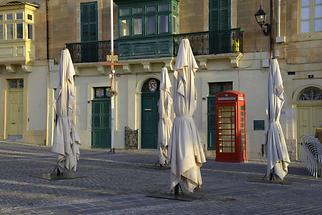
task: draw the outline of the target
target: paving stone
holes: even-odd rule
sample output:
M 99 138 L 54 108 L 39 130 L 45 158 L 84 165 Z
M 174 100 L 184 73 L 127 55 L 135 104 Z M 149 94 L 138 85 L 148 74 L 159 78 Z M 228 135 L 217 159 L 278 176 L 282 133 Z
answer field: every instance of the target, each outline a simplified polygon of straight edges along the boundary
M 0 142 L 0 214 L 12 214 L 16 215 L 25 214 L 114 214 L 157 214 L 170 215 L 178 214 L 182 215 L 195 214 L 290 214 L 322 214 L 322 182 L 321 178 L 316 179 L 309 175 L 298 161 L 291 164 L 287 178 L 288 183 L 280 184 L 263 183 L 257 180 L 264 176 L 266 168 L 265 161 L 251 161 L 247 163 L 229 163 L 217 162 L 210 158 L 202 168 L 203 186 L 199 192 L 194 194 L 195 200 L 187 202 L 161 198 L 147 197 L 152 194 L 165 194 L 170 195 L 169 190 L 170 170 L 153 168 L 158 159 L 156 151 L 149 151 L 121 150 L 112 155 L 105 150 L 82 150 L 77 174 L 86 177 L 67 180 L 50 181 L 34 177 L 36 174 L 48 173 L 53 170 L 56 160 L 55 155 L 51 153 L 49 147 L 27 145 L 22 143 L 12 143 Z

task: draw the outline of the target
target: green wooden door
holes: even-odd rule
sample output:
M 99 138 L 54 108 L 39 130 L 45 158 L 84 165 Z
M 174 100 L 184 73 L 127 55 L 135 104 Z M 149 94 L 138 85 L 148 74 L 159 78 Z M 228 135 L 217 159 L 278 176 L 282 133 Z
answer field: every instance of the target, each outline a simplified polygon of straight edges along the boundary
M 81 39 L 82 43 L 81 50 L 82 58 L 82 62 L 96 62 L 98 57 L 98 47 L 97 43 L 98 37 L 98 23 L 97 2 L 90 2 L 86 3 L 82 3 L 80 4 L 81 12 Z
M 97 148 L 110 148 L 111 146 L 111 105 L 110 98 L 105 98 L 107 99 L 101 99 L 93 100 L 92 103 L 92 138 L 91 143 L 92 141 L 92 147 Z
M 159 119 L 158 108 L 158 102 L 160 94 L 159 87 L 159 81 L 155 79 L 150 79 L 144 83 L 142 90 L 141 103 L 141 148 L 146 149 L 157 149 L 158 124 Z
M 231 82 L 219 82 L 217 83 L 209 83 L 209 96 L 207 100 L 207 123 L 208 127 L 207 138 L 207 149 L 210 150 L 215 150 L 216 143 L 215 118 L 215 114 L 216 110 L 215 107 L 216 94 L 223 91 L 232 90 L 233 88 L 233 83 Z
M 209 41 L 210 53 L 226 53 L 230 51 L 231 49 L 230 29 L 231 27 L 231 0 L 209 0 L 209 23 L 210 39 Z

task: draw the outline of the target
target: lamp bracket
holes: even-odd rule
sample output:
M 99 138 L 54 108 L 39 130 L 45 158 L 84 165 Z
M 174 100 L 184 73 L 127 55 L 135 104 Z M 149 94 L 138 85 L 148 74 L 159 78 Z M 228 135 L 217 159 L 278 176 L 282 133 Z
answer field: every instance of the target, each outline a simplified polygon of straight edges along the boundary
M 265 36 L 266 36 L 270 35 L 271 31 L 271 25 L 269 23 L 265 23 L 262 27 L 263 32 Z

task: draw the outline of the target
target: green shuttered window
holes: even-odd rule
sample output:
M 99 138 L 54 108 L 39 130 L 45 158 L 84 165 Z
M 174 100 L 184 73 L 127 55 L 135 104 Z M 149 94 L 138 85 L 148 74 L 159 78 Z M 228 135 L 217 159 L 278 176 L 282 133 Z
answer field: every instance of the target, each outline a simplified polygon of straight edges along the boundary
M 179 23 L 178 16 L 178 11 L 179 9 L 177 0 L 169 1 L 145 1 L 133 3 L 129 1 L 124 2 L 118 5 L 119 7 L 119 33 L 120 37 L 135 36 L 144 36 L 164 34 L 174 33 L 178 33 L 179 28 L 178 23 Z
M 97 41 L 98 37 L 98 33 L 97 12 L 97 3 L 95 2 L 91 2 L 87 3 L 82 3 L 80 4 L 81 12 L 81 40 L 84 41 Z
M 210 42 L 210 46 L 211 52 L 216 53 L 222 53 L 229 52 L 231 46 L 230 42 L 231 16 L 231 0 L 209 0 L 209 20 Z

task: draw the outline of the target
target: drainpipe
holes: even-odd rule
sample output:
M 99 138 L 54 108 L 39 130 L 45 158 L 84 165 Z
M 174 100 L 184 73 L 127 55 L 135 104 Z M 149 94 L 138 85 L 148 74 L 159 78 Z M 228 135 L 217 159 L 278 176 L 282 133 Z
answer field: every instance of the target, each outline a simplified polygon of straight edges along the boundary
M 49 30 L 48 25 L 49 27 L 48 18 L 48 1 L 50 0 L 46 0 L 45 2 L 46 6 L 45 4 L 46 10 L 46 53 L 47 61 L 49 61 Z
M 277 10 L 276 25 L 276 37 L 280 37 L 280 27 L 281 11 L 281 0 L 277 0 Z
M 46 134 L 45 145 L 49 146 L 52 144 L 53 136 L 53 131 L 52 127 L 53 125 L 52 121 L 51 106 L 52 99 L 50 86 L 51 84 L 50 73 L 49 46 L 49 31 L 48 12 L 48 0 L 45 1 L 46 25 L 46 51 L 47 71 L 47 95 L 46 101 L 47 105 L 46 116 Z

